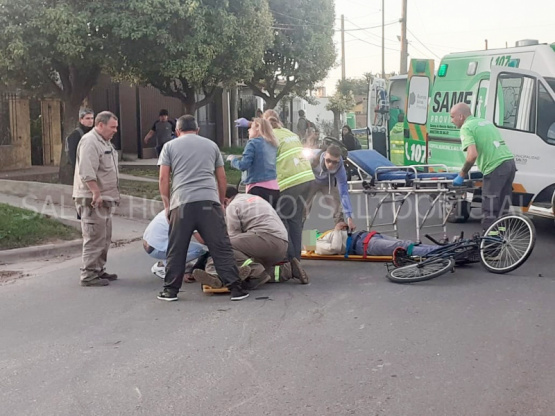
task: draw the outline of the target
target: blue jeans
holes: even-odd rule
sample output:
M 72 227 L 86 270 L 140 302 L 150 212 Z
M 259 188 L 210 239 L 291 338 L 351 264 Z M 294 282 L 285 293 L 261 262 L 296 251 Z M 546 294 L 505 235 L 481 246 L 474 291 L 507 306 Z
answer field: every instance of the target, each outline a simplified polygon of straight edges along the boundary
M 187 263 L 194 260 L 198 258 L 207 252 L 203 246 L 197 242 L 191 241 L 188 248 L 186 259 Z M 149 255 L 154 258 L 160 260 L 165 261 L 167 256 L 165 251 L 158 250 L 154 249 Z

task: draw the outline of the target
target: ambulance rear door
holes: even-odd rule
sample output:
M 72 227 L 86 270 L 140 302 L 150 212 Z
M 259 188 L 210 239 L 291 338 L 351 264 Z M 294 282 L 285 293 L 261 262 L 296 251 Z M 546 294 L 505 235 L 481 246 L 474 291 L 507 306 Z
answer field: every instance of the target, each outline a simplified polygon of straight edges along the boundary
M 549 82 L 536 72 L 528 70 L 505 67 L 495 66 L 491 68 L 490 82 L 487 100 L 486 118 L 494 123 L 500 131 L 505 142 L 514 155 L 518 171 L 513 186 L 514 192 L 513 205 L 518 198 L 519 205 L 525 207 L 541 193 L 541 199 L 551 202 L 555 184 L 555 115 L 555 94 Z

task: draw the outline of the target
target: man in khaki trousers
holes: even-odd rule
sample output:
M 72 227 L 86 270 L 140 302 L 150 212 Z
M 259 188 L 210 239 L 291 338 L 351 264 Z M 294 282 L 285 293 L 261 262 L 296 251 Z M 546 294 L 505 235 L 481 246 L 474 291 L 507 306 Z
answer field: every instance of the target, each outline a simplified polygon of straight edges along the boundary
M 108 251 L 111 243 L 112 227 L 112 214 L 120 200 L 118 184 L 118 156 L 110 141 L 117 131 L 118 125 L 118 119 L 113 113 L 105 111 L 98 114 L 95 119 L 95 126 L 91 131 L 84 135 L 78 145 L 77 152 L 73 191 L 73 196 L 76 206 L 77 212 L 81 219 L 83 242 L 82 263 L 80 280 L 82 286 L 107 286 L 109 282 L 117 279 L 117 275 L 107 273 L 105 269 Z
M 247 280 L 244 286 L 250 290 L 254 289 L 275 277 L 275 265 L 286 258 L 288 243 L 288 236 L 287 231 L 281 220 L 271 205 L 261 197 L 249 194 L 238 194 L 236 187 L 228 186 L 225 199 L 227 228 L 231 244 L 240 274 L 242 280 Z M 209 260 L 205 271 L 198 269 L 194 270 L 193 275 L 197 281 L 215 288 L 219 288 L 223 285 L 216 275 L 211 262 Z

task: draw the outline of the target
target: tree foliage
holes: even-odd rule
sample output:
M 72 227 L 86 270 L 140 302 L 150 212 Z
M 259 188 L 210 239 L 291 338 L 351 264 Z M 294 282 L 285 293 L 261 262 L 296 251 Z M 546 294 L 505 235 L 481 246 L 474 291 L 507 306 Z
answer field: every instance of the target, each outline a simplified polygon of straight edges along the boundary
M 347 78 L 339 84 L 343 94 L 346 94 L 349 90 L 355 95 L 360 95 L 367 96 L 369 87 L 369 84 L 366 78 Z
M 274 108 L 281 98 L 290 94 L 304 96 L 308 90 L 313 89 L 315 84 L 325 78 L 330 68 L 334 66 L 336 55 L 333 40 L 335 17 L 333 0 L 268 0 L 274 21 L 274 36 L 272 45 L 264 51 L 263 65 L 256 69 L 253 77 L 245 83 L 253 90 L 254 94 L 265 99 L 268 108 Z
M 333 112 L 334 118 L 334 130 L 333 132 L 335 136 L 339 136 L 341 120 L 341 115 L 347 111 L 351 110 L 356 104 L 352 90 L 350 89 L 352 85 L 350 81 L 346 80 L 340 80 L 337 84 L 335 94 L 331 97 L 326 107 L 326 109 Z
M 180 99 L 189 113 L 211 102 L 215 93 L 221 86 L 234 86 L 239 81 L 252 76 L 254 67 L 259 65 L 264 50 L 271 40 L 271 17 L 266 0 L 158 0 L 149 2 L 156 3 L 156 26 L 151 25 L 152 13 L 144 7 L 145 0 L 134 0 L 114 4 L 115 12 L 105 18 L 113 28 L 121 49 L 121 61 L 114 71 L 124 78 L 146 85 L 152 85 L 166 95 Z M 126 21 L 135 18 L 135 25 L 123 26 L 119 24 L 121 17 Z M 202 92 L 204 97 L 197 101 L 197 92 Z M 136 30 L 142 27 L 151 29 Z
M 250 77 L 254 66 L 261 61 L 263 51 L 271 39 L 271 18 L 266 0 L 129 0 L 123 1 L 91 0 L 0 0 L 0 80 L 37 95 L 51 94 L 60 98 L 64 106 L 63 121 L 64 137 L 77 126 L 78 110 L 103 71 L 120 78 L 153 85 L 169 95 L 178 96 L 192 111 L 196 105 L 196 91 L 204 89 L 208 101 L 218 86 L 232 84 L 241 79 Z M 65 152 L 62 152 L 60 175 L 62 182 L 67 183 L 71 181 Z
M 18 87 L 36 94 L 56 94 L 66 105 L 80 105 L 98 78 L 107 53 L 105 46 L 104 34 L 93 25 L 91 12 L 86 1 L 70 1 L 47 2 L 36 0 L 28 0 L 24 2 L 16 0 L 3 0 L 0 5 L 0 75 L 3 81 L 16 83 Z
M 63 117 L 64 137 L 77 125 L 79 107 L 96 82 L 108 58 L 114 50 L 108 40 L 109 36 L 97 22 L 89 1 L 77 1 L 3 0 L 0 4 L 0 77 L 4 83 L 8 83 L 37 96 L 52 95 L 61 99 L 64 107 Z M 60 166 L 60 179 L 62 183 L 71 183 L 72 176 L 65 154 L 62 150 Z

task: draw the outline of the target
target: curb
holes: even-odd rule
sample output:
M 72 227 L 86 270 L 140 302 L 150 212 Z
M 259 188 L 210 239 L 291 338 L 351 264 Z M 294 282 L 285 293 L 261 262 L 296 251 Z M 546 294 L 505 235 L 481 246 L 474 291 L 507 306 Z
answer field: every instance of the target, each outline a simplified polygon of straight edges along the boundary
M 13 249 L 0 251 L 0 263 L 15 263 L 22 260 L 33 258 L 40 258 L 48 256 L 55 257 L 64 254 L 72 254 L 81 250 L 82 248 L 82 239 L 77 239 L 55 244 L 50 244 Z

